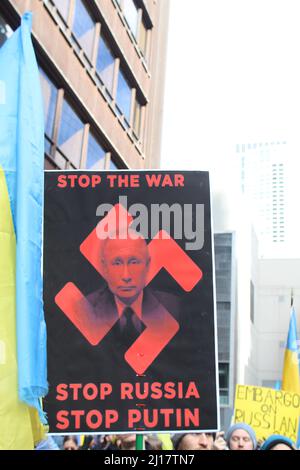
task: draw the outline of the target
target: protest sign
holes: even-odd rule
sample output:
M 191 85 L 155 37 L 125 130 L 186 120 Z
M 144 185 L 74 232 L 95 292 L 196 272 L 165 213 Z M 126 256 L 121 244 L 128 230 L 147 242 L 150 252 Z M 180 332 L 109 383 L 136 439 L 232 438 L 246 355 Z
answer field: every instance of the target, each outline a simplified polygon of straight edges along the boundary
M 218 408 L 216 334 L 214 303 L 212 246 L 209 177 L 207 172 L 120 171 L 116 172 L 55 172 L 46 172 L 45 185 L 44 264 L 44 295 L 48 340 L 48 367 L 49 393 L 45 400 L 51 433 L 133 432 L 199 430 L 216 430 L 218 426 Z

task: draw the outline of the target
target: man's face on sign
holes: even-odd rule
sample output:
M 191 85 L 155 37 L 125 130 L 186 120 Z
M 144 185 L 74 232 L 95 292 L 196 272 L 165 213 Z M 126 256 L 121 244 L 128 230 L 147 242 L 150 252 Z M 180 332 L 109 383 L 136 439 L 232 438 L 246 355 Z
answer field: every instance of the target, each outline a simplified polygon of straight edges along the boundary
M 131 238 L 130 235 L 125 239 L 118 238 L 114 239 L 109 239 L 105 242 L 102 254 L 102 261 L 104 269 L 105 278 L 112 293 L 120 299 L 124 303 L 129 305 L 135 301 L 145 286 L 150 260 L 146 243 L 144 239 L 140 238 Z

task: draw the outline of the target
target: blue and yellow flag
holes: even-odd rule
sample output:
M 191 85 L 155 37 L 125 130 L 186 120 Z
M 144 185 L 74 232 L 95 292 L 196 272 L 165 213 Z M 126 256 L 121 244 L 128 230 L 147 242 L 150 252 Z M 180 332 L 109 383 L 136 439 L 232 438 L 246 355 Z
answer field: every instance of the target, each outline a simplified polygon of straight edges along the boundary
M 283 373 L 282 380 L 282 390 L 298 393 L 300 393 L 300 383 L 299 360 L 299 350 L 300 352 L 299 343 L 297 337 L 296 315 L 294 307 L 292 307 L 287 341 L 284 359 Z
M 42 235 L 43 192 L 44 138 L 44 121 L 38 69 L 31 40 L 31 14 L 27 13 L 23 16 L 20 28 L 9 38 L 0 50 L 0 296 L 0 448 L 13 449 L 32 448 L 33 442 L 41 438 L 41 428 L 37 412 L 41 420 L 45 421 L 39 399 L 47 394 L 46 363 L 46 330 L 43 311 L 42 296 L 42 278 L 41 257 Z

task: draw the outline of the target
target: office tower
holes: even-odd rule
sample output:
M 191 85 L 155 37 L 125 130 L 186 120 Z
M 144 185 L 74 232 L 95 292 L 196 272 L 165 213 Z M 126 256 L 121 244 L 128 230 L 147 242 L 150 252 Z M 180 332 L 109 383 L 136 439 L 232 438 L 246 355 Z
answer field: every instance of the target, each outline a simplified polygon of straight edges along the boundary
M 280 255 L 285 252 L 285 248 L 290 238 L 290 221 L 288 217 L 288 209 L 290 182 L 289 168 L 290 148 L 286 142 L 272 142 L 270 143 L 260 143 L 237 145 L 237 154 L 240 160 L 241 176 L 241 188 L 249 204 L 251 218 L 258 237 L 260 256 L 272 256 Z

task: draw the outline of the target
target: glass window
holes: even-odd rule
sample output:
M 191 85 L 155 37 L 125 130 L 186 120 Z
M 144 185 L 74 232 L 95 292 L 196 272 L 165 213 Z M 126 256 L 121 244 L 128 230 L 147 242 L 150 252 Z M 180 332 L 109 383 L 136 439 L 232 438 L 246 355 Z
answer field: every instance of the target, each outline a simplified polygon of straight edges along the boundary
M 225 405 L 228 404 L 229 400 L 229 365 L 228 363 L 220 362 L 219 365 L 219 376 L 220 396 L 220 401 L 221 405 Z
M 101 35 L 100 39 L 97 59 L 96 68 L 104 84 L 108 90 L 112 93 L 113 86 L 114 66 L 115 62 L 115 58 L 110 49 L 107 43 Z
M 45 132 L 46 136 L 45 145 L 45 149 L 46 153 L 50 153 L 51 145 L 50 141 L 52 138 L 54 122 L 56 105 L 57 99 L 57 94 L 58 90 L 55 86 L 47 76 L 41 68 L 40 70 L 41 88 L 43 96 L 44 107 L 45 125 Z
M 0 47 L 2 46 L 7 39 L 8 38 L 12 35 L 13 31 L 3 18 L 0 15 Z
M 79 168 L 80 164 L 84 126 L 84 125 L 67 101 L 64 100 L 62 110 L 61 122 L 60 125 L 58 139 L 58 145 L 60 149 L 63 153 L 75 166 Z
M 90 59 L 92 55 L 94 36 L 95 24 L 89 13 L 86 8 L 82 0 L 76 0 L 75 6 L 75 10 L 73 28 L 73 32 L 81 46 Z
M 89 134 L 88 147 L 87 157 L 86 168 L 89 169 L 94 170 L 103 169 L 104 167 L 105 161 L 105 157 L 106 153 L 102 147 L 92 135 L 93 134 Z
M 147 29 L 143 21 L 142 21 L 140 25 L 139 44 L 141 50 L 145 58 L 146 55 L 147 41 Z
M 137 34 L 138 16 L 138 11 L 136 6 L 133 0 L 124 0 L 123 6 L 123 10 L 125 18 L 131 31 L 134 34 L 135 38 Z
M 219 363 L 219 384 L 220 388 L 226 389 L 229 385 L 229 364 L 227 363 Z
M 71 0 L 53 0 L 54 3 L 61 15 L 65 20 L 66 21 L 67 21 L 69 13 L 70 1 Z
M 228 405 L 229 403 L 229 391 L 227 390 L 221 390 L 220 388 L 220 405 Z
M 118 168 L 112 160 L 110 158 L 110 162 L 109 169 L 112 170 L 117 170 Z
M 136 98 L 135 102 L 134 113 L 134 118 L 133 127 L 135 135 L 139 138 L 140 137 L 141 119 L 141 113 L 142 107 Z
M 117 95 L 116 99 L 117 105 L 122 114 L 124 115 L 128 123 L 129 123 L 130 119 L 131 97 L 131 89 L 121 70 L 119 70 L 118 81 L 117 91 Z

